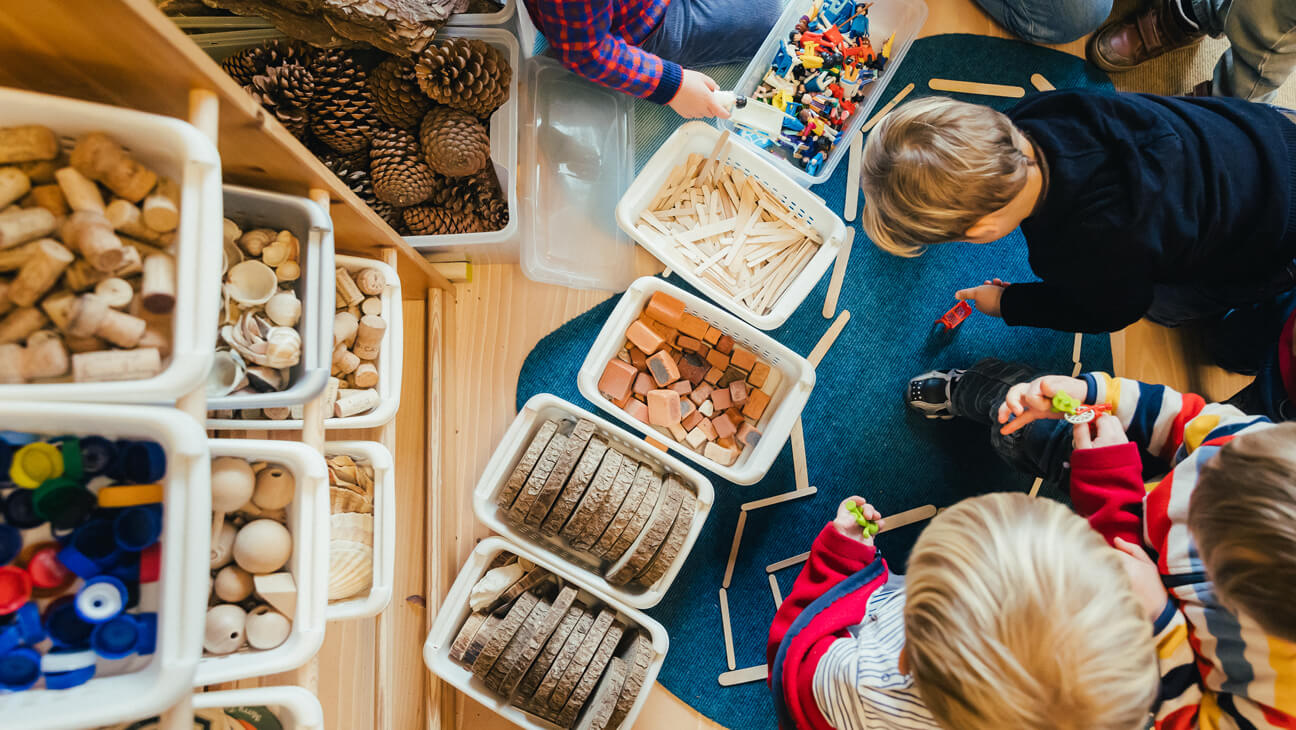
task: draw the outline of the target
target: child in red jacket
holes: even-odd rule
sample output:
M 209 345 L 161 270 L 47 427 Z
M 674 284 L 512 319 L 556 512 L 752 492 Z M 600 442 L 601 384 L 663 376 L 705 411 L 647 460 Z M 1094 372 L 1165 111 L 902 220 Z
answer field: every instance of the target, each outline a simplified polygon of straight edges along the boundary
M 892 574 L 845 504 L 857 503 L 867 519 L 880 520 L 877 510 L 858 497 L 849 498 L 815 540 L 810 557 L 772 624 L 767 652 L 771 689 L 783 728 L 1121 728 L 1142 729 L 1158 683 L 1155 647 L 1148 626 L 1150 610 L 1138 602 L 1118 555 L 1080 518 L 1058 503 L 1017 494 L 996 493 L 965 500 L 939 514 L 918 538 L 904 576 Z

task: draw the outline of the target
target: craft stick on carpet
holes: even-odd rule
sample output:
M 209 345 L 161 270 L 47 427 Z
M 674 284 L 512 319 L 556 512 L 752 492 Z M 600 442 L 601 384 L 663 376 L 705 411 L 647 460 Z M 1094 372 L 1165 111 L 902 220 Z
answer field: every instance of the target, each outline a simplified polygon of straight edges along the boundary
M 810 489 L 808 478 L 808 466 L 802 422 L 799 417 L 793 427 L 790 438 L 794 465 L 794 473 L 797 492 L 802 492 Z
M 798 564 L 807 561 L 810 554 L 807 550 L 807 552 L 767 565 L 766 569 L 768 573 L 773 573 Z
M 861 136 L 870 131 L 880 120 L 883 117 L 902 101 L 915 87 L 914 83 L 909 83 L 888 102 L 880 109 L 862 126 L 858 135 Z
M 767 575 L 771 589 L 772 596 L 777 610 L 781 606 L 783 599 L 779 585 L 776 576 L 771 573 Z
M 1031 83 L 1037 90 L 1042 92 L 1055 90 L 1055 86 L 1039 73 L 1034 73 L 1030 78 Z
M 836 257 L 822 313 L 825 319 L 831 319 L 835 316 L 837 305 L 856 232 L 853 227 L 848 227 L 846 237 Z
M 722 587 L 726 589 L 730 586 L 732 576 L 741 540 L 747 517 L 747 511 L 741 511 L 738 520 L 733 539 L 723 580 Z
M 726 589 L 722 588 L 719 591 L 720 603 L 724 637 L 726 650 L 727 665 L 731 671 L 735 669 L 736 665 L 729 610 Z
M 817 368 L 824 357 L 850 319 L 850 310 L 843 310 L 812 350 L 807 359 L 813 367 Z
M 817 492 L 817 487 L 811 486 L 805 489 L 797 489 L 770 497 L 744 503 L 740 506 L 743 511 L 750 511 L 796 499 L 813 495 Z
M 1019 86 L 993 84 L 956 80 L 934 78 L 929 80 L 929 87 L 934 90 L 958 93 L 982 95 L 1010 98 L 1021 98 L 1025 96 L 1025 89 Z
M 763 664 L 739 670 L 735 670 L 723 673 L 718 677 L 718 681 L 721 686 L 730 686 L 766 680 L 768 677 L 768 665 Z
M 937 510 L 933 504 L 923 506 L 892 515 L 883 517 L 884 523 L 879 532 L 885 532 L 903 527 L 916 522 L 929 519 L 937 514 Z
M 857 134 L 851 138 L 848 150 L 848 167 L 843 216 L 846 221 L 854 221 L 856 216 L 859 198 L 859 179 L 862 156 L 863 134 Z
M 1029 492 L 1029 496 L 1036 497 L 1040 488 L 1042 485 L 1043 478 L 1037 477 L 1032 484 Z

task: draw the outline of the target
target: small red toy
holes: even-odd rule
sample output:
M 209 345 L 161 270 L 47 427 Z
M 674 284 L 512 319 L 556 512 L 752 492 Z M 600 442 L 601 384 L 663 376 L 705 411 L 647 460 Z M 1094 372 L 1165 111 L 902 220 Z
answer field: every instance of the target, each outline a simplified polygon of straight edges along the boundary
M 952 330 L 960 324 L 972 313 L 972 309 L 966 300 L 960 300 L 957 304 L 940 317 L 936 322 L 942 324 L 946 330 Z

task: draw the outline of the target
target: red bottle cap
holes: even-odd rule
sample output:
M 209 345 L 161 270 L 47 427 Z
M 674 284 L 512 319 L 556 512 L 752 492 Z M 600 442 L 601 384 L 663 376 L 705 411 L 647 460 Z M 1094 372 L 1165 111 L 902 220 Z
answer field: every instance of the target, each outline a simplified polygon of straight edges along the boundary
M 161 558 L 161 542 L 156 542 L 140 552 L 139 571 L 139 583 L 148 583 L 155 582 L 160 578 Z
M 31 596 L 32 586 L 31 578 L 27 572 L 14 566 L 0 567 L 0 615 L 13 613 L 23 606 Z
M 32 555 L 26 567 L 33 585 L 38 588 L 55 588 L 69 581 L 69 577 L 73 575 L 57 558 L 59 549 L 57 545 L 50 545 L 40 549 Z

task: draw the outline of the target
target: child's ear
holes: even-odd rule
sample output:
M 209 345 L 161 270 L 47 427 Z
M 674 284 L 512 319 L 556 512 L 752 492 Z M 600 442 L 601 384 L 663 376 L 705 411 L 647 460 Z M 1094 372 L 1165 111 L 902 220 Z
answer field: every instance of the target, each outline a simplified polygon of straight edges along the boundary
M 972 242 L 979 242 L 992 240 L 996 240 L 1001 237 L 997 231 L 997 227 L 990 214 L 975 222 L 965 233 L 965 240 Z

